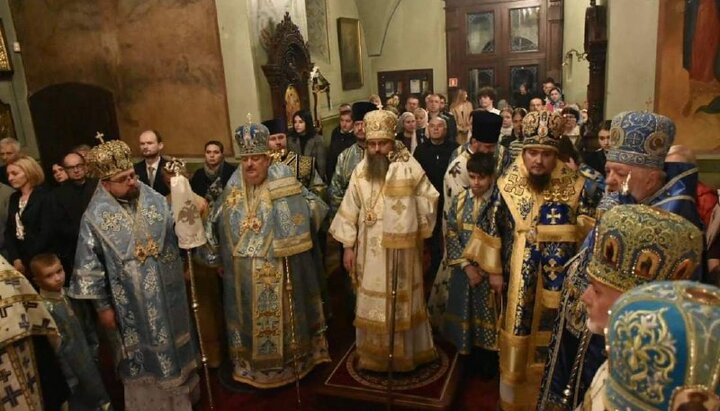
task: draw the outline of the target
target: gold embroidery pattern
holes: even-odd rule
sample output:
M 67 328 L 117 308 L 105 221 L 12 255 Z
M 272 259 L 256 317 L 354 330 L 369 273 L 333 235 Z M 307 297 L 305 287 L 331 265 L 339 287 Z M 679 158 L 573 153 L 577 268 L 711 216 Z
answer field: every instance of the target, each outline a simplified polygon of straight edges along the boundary
M 505 192 L 512 193 L 517 196 L 522 196 L 527 186 L 527 178 L 519 176 L 518 174 L 510 174 L 507 179 L 507 182 L 503 188 Z
M 101 213 L 101 218 L 102 220 L 100 226 L 104 231 L 108 231 L 119 232 L 124 223 L 123 217 L 122 213 L 112 213 L 105 211 Z
M 303 185 L 307 187 L 312 179 L 312 176 L 314 168 L 314 158 L 307 156 L 299 156 L 298 163 L 298 173 L 297 178 L 301 181 Z
M 587 270 L 590 278 L 623 292 L 650 281 L 664 281 L 690 278 L 702 254 L 702 232 L 686 219 L 675 214 L 642 205 L 630 205 L 613 208 L 605 213 L 597 228 L 595 244 L 592 257 L 588 264 Z
M 407 208 L 400 200 L 397 200 L 395 204 L 391 207 L 398 215 L 401 215 L 403 211 Z
M 256 300 L 253 304 L 254 318 L 254 327 L 253 358 L 270 360 L 277 358 L 281 358 L 283 350 L 282 322 L 282 296 L 280 287 L 281 273 L 273 264 L 266 262 L 256 269 L 254 273 Z
M 406 149 L 402 149 L 404 150 L 399 150 L 391 151 L 387 156 L 391 163 L 396 162 L 406 162 L 410 159 L 410 154 L 408 150 Z
M 664 308 L 659 310 L 639 310 L 625 313 L 617 318 L 613 326 L 617 341 L 620 345 L 621 354 L 616 361 L 624 363 L 616 368 L 631 391 L 651 403 L 660 404 L 665 401 L 663 390 L 665 385 L 671 382 L 670 374 L 675 369 L 676 363 L 675 341 L 663 316 L 668 309 Z
M 305 218 L 302 214 L 298 213 L 293 216 L 292 219 L 293 224 L 297 226 L 303 225 L 305 222 Z
M 553 178 L 551 181 L 551 185 L 550 189 L 543 192 L 543 194 L 545 201 L 560 202 L 568 203 L 576 194 L 575 186 L 576 176 L 563 173 L 564 175 L 559 178 Z
M 142 216 L 149 220 L 150 224 L 154 223 L 152 221 L 159 222 L 163 220 L 163 216 L 159 213 L 154 205 L 151 205 L 147 208 L 141 208 L 141 210 Z
M 225 200 L 225 203 L 226 207 L 232 208 L 236 206 L 244 197 L 244 193 L 243 193 L 236 187 L 232 187 L 232 188 L 227 196 Z

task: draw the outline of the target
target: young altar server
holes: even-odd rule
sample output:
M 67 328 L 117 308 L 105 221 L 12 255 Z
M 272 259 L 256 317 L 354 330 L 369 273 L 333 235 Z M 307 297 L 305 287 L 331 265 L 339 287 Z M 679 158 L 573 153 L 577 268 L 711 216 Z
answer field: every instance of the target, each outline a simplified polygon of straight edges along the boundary
M 498 369 L 491 364 L 497 364 L 497 314 L 496 297 L 479 267 L 462 257 L 463 250 L 471 236 L 479 215 L 487 203 L 493 190 L 495 162 L 493 153 L 474 153 L 467 162 L 467 171 L 469 178 L 469 188 L 459 192 L 452 200 L 448 213 L 446 248 L 448 265 L 452 268 L 449 286 L 449 292 L 442 330 L 444 336 L 455 345 L 460 353 L 468 355 L 476 348 L 480 349 L 477 353 L 482 363 L 482 375 L 489 377 Z

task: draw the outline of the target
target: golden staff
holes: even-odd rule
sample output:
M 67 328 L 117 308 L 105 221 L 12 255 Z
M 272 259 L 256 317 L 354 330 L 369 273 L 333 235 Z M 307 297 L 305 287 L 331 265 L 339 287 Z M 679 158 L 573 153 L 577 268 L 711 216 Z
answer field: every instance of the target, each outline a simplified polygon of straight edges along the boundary
M 388 369 L 387 396 L 386 409 L 391 411 L 392 407 L 393 395 L 392 389 L 394 360 L 394 353 L 395 335 L 396 321 L 395 317 L 396 311 L 398 274 L 398 265 L 399 253 L 397 249 L 393 249 L 392 258 L 393 256 L 393 267 L 391 285 L 390 327 L 389 332 L 388 357 Z
M 302 406 L 300 390 L 300 372 L 298 362 L 298 344 L 296 338 L 296 328 L 295 311 L 293 293 L 293 289 L 290 272 L 288 257 L 284 257 L 284 261 L 286 281 L 285 288 L 288 294 L 288 304 L 291 306 L 289 311 L 291 326 L 291 345 L 293 365 L 295 377 L 295 384 L 298 410 L 302 410 Z
M 208 362 L 203 340 L 199 316 L 199 303 L 197 297 L 195 277 L 193 267 L 192 257 L 190 248 L 186 250 L 188 261 L 189 275 L 190 279 L 192 307 L 198 335 L 202 366 L 205 374 L 206 390 L 207 390 L 208 400 L 210 410 L 214 410 L 214 404 L 210 380 Z
M 579 386 L 582 377 L 580 368 L 582 367 L 585 354 L 589 346 L 591 333 L 586 327 L 582 333 L 581 338 L 568 381 L 566 387 L 563 391 L 561 400 L 562 404 L 566 406 L 570 405 L 570 400 L 573 399 L 573 404 L 577 403 L 579 399 L 573 397 L 573 385 Z M 577 384 L 574 382 L 577 378 Z
M 204 372 L 209 406 L 210 410 L 214 410 L 214 403 L 210 381 L 210 377 L 207 357 L 202 335 L 202 329 L 199 317 L 199 302 L 197 296 L 196 283 L 191 252 L 193 245 L 187 244 L 187 248 L 183 248 L 183 242 L 182 237 L 178 234 L 178 238 L 181 248 L 186 250 L 190 283 L 192 308 L 197 331 L 202 364 Z M 188 190 L 189 184 L 186 178 L 183 174 L 185 169 L 185 164 L 181 159 L 173 158 L 164 165 L 165 171 L 174 175 L 174 178 L 180 178 Z M 173 208 L 173 213 L 176 224 L 176 231 L 182 224 L 186 224 L 192 225 L 195 218 L 200 218 L 199 210 L 193 206 L 190 210 L 191 215 L 182 217 L 183 211 L 176 215 Z M 182 183 L 176 184 L 171 183 L 171 197 L 177 188 L 177 195 L 184 193 Z M 175 205 L 179 204 L 176 201 Z M 202 241 L 203 244 L 207 241 Z

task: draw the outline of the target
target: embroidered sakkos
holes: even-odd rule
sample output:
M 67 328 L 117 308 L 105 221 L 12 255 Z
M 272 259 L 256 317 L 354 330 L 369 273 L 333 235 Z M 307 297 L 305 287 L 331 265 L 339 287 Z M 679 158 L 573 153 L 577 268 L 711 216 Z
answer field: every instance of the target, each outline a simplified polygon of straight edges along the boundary
M 300 184 L 290 169 L 282 163 L 274 163 L 269 167 L 267 179 L 260 186 L 246 187 L 240 167 L 231 177 L 222 196 L 216 202 L 208 222 L 209 242 L 218 248 L 224 269 L 223 283 L 224 305 L 230 357 L 234 365 L 234 379 L 261 388 L 272 388 L 294 382 L 296 373 L 302 378 L 317 364 L 330 361 L 325 333 L 326 329 L 319 284 L 323 267 L 313 250 L 312 230 L 317 231 L 327 212 L 327 205 Z M 287 288 L 287 274 L 292 284 L 292 301 Z M 292 346 L 293 331 L 298 351 Z M 295 369 L 294 355 L 299 363 Z
M 181 259 L 179 258 L 178 241 L 173 229 L 173 220 L 165 198 L 138 181 L 139 197 L 133 204 L 122 205 L 99 184 L 81 222 L 75 266 L 68 295 L 73 298 L 92 300 L 97 309 L 112 307 L 115 311 L 121 348 L 118 372 L 124 383 L 151 383 L 167 390 L 173 389 L 184 384 L 196 367 L 196 350 L 193 342 Z
M 501 388 L 505 393 L 502 408 L 524 410 L 534 408 L 553 324 L 557 311 L 564 278 L 562 266 L 575 254 L 577 242 L 586 234 L 585 227 L 591 227 L 595 207 L 602 193 L 595 188 L 595 183 L 582 177 L 559 162 L 552 173 L 549 189 L 539 193 L 532 190 L 527 182 L 528 176 L 522 157 L 518 157 L 499 179 L 489 204 L 479 219 L 479 223 L 464 253 L 464 257 L 476 262 L 484 272 L 491 274 L 503 274 L 507 287 L 499 334 L 499 343 L 501 375 Z
M 395 324 L 394 371 L 411 371 L 419 365 L 433 360 L 438 356 L 433 343 L 423 294 L 422 255 L 422 240 L 430 236 L 435 225 L 439 193 L 433 187 L 418 163 L 403 146 L 395 146 L 401 148 L 389 156 L 391 161 L 384 183 L 371 183 L 366 176 L 367 163 L 363 159 L 353 172 L 347 190 L 329 231 L 333 237 L 347 247 L 355 248 L 356 261 L 357 299 L 355 326 L 357 351 L 360 368 L 376 371 L 386 371 L 388 364 L 389 323 L 392 275 L 393 270 L 398 270 L 397 302 Z

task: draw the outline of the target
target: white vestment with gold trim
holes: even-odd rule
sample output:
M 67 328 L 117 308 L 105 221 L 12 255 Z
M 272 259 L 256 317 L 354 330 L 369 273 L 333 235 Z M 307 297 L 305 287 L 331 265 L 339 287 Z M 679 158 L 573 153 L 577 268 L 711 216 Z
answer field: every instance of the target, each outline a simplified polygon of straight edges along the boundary
M 387 371 L 388 365 L 392 279 L 393 272 L 397 272 L 397 292 L 395 316 L 394 371 L 411 371 L 419 365 L 437 359 L 437 354 L 432 339 L 423 290 L 422 240 L 431 236 L 435 224 L 439 194 L 433 187 L 419 164 L 404 149 L 391 162 L 384 182 L 371 182 L 366 174 L 367 164 L 364 158 L 352 173 L 349 185 L 339 209 L 330 227 L 330 234 L 347 248 L 354 248 L 356 257 L 354 277 L 356 281 L 357 300 L 355 326 L 357 351 L 360 368 L 376 371 Z

